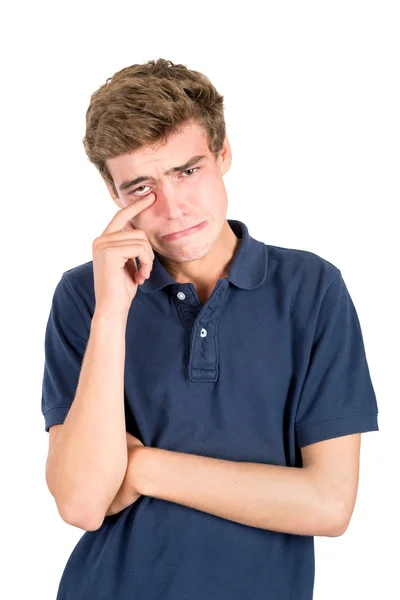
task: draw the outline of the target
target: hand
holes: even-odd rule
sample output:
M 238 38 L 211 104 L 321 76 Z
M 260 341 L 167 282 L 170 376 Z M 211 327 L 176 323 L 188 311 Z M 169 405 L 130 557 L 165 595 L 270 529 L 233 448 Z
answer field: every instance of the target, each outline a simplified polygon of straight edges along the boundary
M 95 298 L 95 313 L 113 317 L 126 317 L 132 301 L 136 294 L 138 286 L 144 282 L 150 275 L 154 259 L 154 253 L 146 234 L 132 225 L 131 219 L 154 203 L 155 196 L 153 192 L 119 210 L 114 216 L 102 234 L 94 240 L 92 245 Z M 135 258 L 140 258 L 140 269 L 138 270 Z
M 110 516 L 120 512 L 135 502 L 142 495 L 135 489 L 134 480 L 134 475 L 135 471 L 134 466 L 134 462 L 137 457 L 138 449 L 145 447 L 139 439 L 127 432 L 126 432 L 128 451 L 128 464 L 124 479 L 119 489 L 117 494 L 108 509 L 105 516 Z

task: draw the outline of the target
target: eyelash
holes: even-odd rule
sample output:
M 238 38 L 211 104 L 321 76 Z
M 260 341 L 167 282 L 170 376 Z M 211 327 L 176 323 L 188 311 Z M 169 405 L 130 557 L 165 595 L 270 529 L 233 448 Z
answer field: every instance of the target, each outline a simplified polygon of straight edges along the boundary
M 184 171 L 182 171 L 182 173 L 186 173 L 189 171 L 195 171 L 200 169 L 202 167 L 193 167 L 189 169 L 187 169 Z M 128 193 L 128 195 L 132 195 L 136 193 L 137 191 L 138 190 L 143 187 L 147 187 L 146 185 L 142 185 L 132 191 Z M 146 195 L 144 194 L 140 194 L 140 196 Z M 191 175 L 188 175 L 189 178 Z M 194 173 L 191 174 L 193 175 Z

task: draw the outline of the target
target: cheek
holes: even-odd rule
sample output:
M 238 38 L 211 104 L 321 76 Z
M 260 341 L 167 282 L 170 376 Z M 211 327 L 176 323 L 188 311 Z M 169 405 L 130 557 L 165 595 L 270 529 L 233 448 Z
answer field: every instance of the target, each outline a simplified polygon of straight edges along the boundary
M 217 214 L 224 213 L 227 208 L 227 194 L 225 186 L 218 180 L 213 182 L 213 185 L 211 185 L 204 191 L 202 195 L 203 201 L 203 206 L 212 213 Z
M 131 222 L 134 228 L 143 231 L 149 239 L 150 243 L 153 238 L 153 230 L 156 220 L 154 216 L 152 217 L 149 212 L 146 215 L 142 214 L 137 215 L 135 218 L 131 219 Z

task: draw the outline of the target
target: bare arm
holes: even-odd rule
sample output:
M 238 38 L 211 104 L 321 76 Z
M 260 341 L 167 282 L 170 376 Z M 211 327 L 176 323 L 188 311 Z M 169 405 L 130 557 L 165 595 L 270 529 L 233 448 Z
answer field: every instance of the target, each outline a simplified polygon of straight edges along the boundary
M 249 526 L 300 535 L 335 537 L 344 533 L 348 525 L 355 502 L 358 477 L 359 433 L 314 444 L 304 450 L 305 466 L 300 468 L 245 462 L 237 462 L 161 449 L 145 447 L 137 452 L 135 469 L 130 471 L 131 485 L 142 494 L 180 504 Z
M 84 529 L 96 529 L 99 522 L 119 490 L 126 472 L 128 455 L 124 406 L 124 375 L 126 318 L 111 318 L 94 314 L 92 321 L 90 334 L 81 370 L 75 398 L 48 457 L 46 467 L 46 481 L 50 491 L 54 497 L 60 514 L 65 521 Z
M 154 252 L 145 232 L 134 227 L 131 219 L 154 202 L 156 195 L 152 193 L 120 209 L 114 216 L 101 235 L 94 240 L 92 245 L 95 306 L 86 352 L 81 366 L 76 394 L 62 427 L 50 450 L 46 467 L 46 481 L 63 519 L 71 524 L 87 529 L 96 529 L 119 491 L 127 470 L 128 462 L 124 398 L 124 377 L 127 318 L 139 285 L 150 276 L 154 258 Z M 135 258 L 140 259 L 140 269 L 136 263 Z

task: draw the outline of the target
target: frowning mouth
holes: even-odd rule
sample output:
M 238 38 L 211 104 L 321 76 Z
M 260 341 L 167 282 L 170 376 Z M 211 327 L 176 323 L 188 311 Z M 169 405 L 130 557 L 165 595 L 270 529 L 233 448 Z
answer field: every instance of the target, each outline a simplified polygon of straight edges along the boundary
M 166 241 L 170 241 L 184 237 L 192 234 L 193 233 L 198 231 L 204 227 L 207 223 L 207 221 L 204 221 L 194 226 L 184 230 L 163 236 L 162 235 L 162 240 Z

